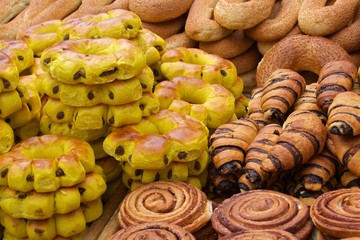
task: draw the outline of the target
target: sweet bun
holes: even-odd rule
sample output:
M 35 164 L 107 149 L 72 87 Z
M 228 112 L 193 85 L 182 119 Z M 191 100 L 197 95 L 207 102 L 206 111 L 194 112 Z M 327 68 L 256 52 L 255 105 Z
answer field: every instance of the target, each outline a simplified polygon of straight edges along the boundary
M 9 125 L 9 124 L 4 121 L 4 120 L 0 118 L 0 154 L 2 154 L 9 151 L 14 144 L 14 134 L 13 130 Z
M 351 61 L 349 54 L 339 45 L 335 43 L 331 40 L 324 37 L 303 35 L 294 35 L 284 38 L 278 42 L 267 52 L 259 63 L 257 68 L 256 81 L 259 87 L 263 85 L 273 71 L 280 68 L 289 69 L 296 71 L 310 71 L 318 75 L 323 66 L 330 61 L 341 60 L 347 60 Z
M 171 1 L 153 0 L 149 1 L 141 0 L 130 0 L 129 3 L 129 10 L 137 14 L 143 21 L 152 22 L 161 22 L 176 18 L 186 13 L 189 9 L 193 2 L 193 0 L 185 0 L 180 2 L 175 0 Z
M 216 4 L 213 12 L 215 21 L 219 23 L 222 26 L 229 29 L 247 29 L 253 27 L 258 24 L 262 22 L 266 19 L 271 15 L 271 11 L 275 4 L 275 0 L 254 0 L 243 2 L 244 1 L 219 0 Z
M 201 79 L 195 78 L 183 77 L 179 76 L 174 78 L 170 81 L 162 81 L 155 86 L 154 94 L 157 96 L 160 102 L 160 109 L 168 109 L 181 112 L 191 116 L 203 122 L 208 128 L 216 128 L 221 124 L 228 122 L 234 115 L 235 100 L 231 92 L 220 85 L 208 83 Z M 222 111 L 218 111 L 218 109 L 223 109 Z
M 274 41 L 279 39 L 286 35 L 297 23 L 298 14 L 301 4 L 303 0 L 284 0 L 282 1 L 277 1 L 274 6 L 272 10 L 272 14 L 266 19 L 260 23 L 253 27 L 245 30 L 246 34 L 251 38 L 257 41 Z
M 0 72 L 0 76 L 2 83 L 1 85 L 0 83 L 0 93 L 10 91 L 14 91 L 18 85 L 19 81 L 19 74 L 18 69 L 16 65 L 7 54 L 2 51 L 0 51 L 0 67 L 1 65 Z
M 218 0 L 210 0 L 206 1 L 198 0 L 194 0 L 189 10 L 185 26 L 185 33 L 191 38 L 197 41 L 216 41 L 221 39 L 227 36 L 233 32 L 233 31 L 222 26 L 218 22 L 214 20 L 213 16 L 213 12 Z
M 34 54 L 32 50 L 24 41 L 20 40 L 0 40 L 0 50 L 9 56 L 13 62 L 14 62 L 17 67 L 19 73 L 32 66 L 32 65 L 34 61 Z
M 298 16 L 298 24 L 301 29 L 305 34 L 312 35 L 323 36 L 331 34 L 336 32 L 347 26 L 352 20 L 354 16 L 357 9 L 358 1 L 356 0 L 338 0 L 332 5 L 326 7 L 326 1 L 304 0 L 301 5 Z

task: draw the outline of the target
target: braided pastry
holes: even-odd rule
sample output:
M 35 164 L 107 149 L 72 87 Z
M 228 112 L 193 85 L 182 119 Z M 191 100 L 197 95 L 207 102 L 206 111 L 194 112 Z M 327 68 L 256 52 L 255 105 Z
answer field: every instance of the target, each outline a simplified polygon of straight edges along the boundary
M 62 41 L 55 45 L 44 50 L 41 56 L 41 65 L 43 70 L 48 73 L 54 78 L 63 83 L 72 84 L 80 83 L 91 84 L 99 84 L 111 82 L 116 79 L 123 80 L 131 78 L 139 74 L 146 65 L 146 58 L 139 46 L 126 39 L 102 38 L 104 39 L 83 39 Z
M 235 100 L 231 92 L 226 89 L 222 86 L 217 84 L 211 84 L 201 79 L 196 78 L 184 77 L 178 76 L 180 77 L 175 77 L 170 81 L 162 81 L 155 86 L 154 93 L 158 98 L 160 102 L 160 109 L 168 109 L 181 112 L 191 116 L 201 121 L 209 128 L 215 129 L 220 125 L 228 122 L 233 118 L 235 111 Z M 224 109 L 221 111 L 218 109 Z
M 318 85 L 316 91 L 317 105 L 322 109 L 326 111 L 336 95 L 342 92 L 349 91 L 353 88 L 354 82 L 356 82 L 357 76 L 357 68 L 352 62 L 348 61 L 330 61 L 322 67 L 319 74 Z
M 281 132 L 276 144 L 274 146 L 269 152 L 267 158 L 262 163 L 262 169 L 269 172 L 289 170 L 300 166 L 310 160 L 314 156 L 323 150 L 327 136 L 327 130 L 318 116 L 310 111 L 297 110 L 291 113 L 283 124 L 283 131 Z
M 313 112 L 319 116 L 324 124 L 326 124 L 327 120 L 327 112 L 324 110 L 318 107 L 317 102 L 316 95 L 317 83 L 310 83 L 312 84 L 307 84 L 305 90 L 303 94 L 299 96 L 298 100 L 294 103 L 292 111 L 299 110 L 308 110 Z
M 209 149 L 211 157 L 215 167 L 219 172 L 221 174 L 232 174 L 239 173 L 242 169 L 244 165 L 244 161 L 246 152 L 252 140 L 254 139 L 258 132 L 258 127 L 255 121 L 248 118 L 241 118 L 231 122 L 220 125 L 210 137 L 210 145 Z
M 264 117 L 272 121 L 282 123 L 284 122 L 291 108 L 295 102 L 303 93 L 305 91 L 306 83 L 305 79 L 298 73 L 289 69 L 276 69 L 270 76 L 268 80 L 264 83 L 261 99 L 261 106 Z
M 312 158 L 306 163 L 302 165 L 295 175 L 296 181 L 304 185 L 305 189 L 313 191 L 319 191 L 325 183 L 329 181 L 329 179 L 335 176 L 336 172 L 339 167 L 339 163 L 336 157 L 324 147 L 324 150 Z
M 271 173 L 264 171 L 261 167 L 262 162 L 266 159 L 268 153 L 273 146 L 274 146 L 282 131 L 281 125 L 275 124 L 268 124 L 261 129 L 257 134 L 250 144 L 247 151 L 245 158 L 245 167 L 244 165 L 245 172 L 245 176 L 250 183 L 254 184 L 253 187 L 258 188 L 264 185 L 265 182 L 271 177 Z
M 125 228 L 146 222 L 153 222 L 157 221 L 176 224 L 189 232 L 194 232 L 198 230 L 210 221 L 211 215 L 213 212 L 213 207 L 212 203 L 202 191 L 195 187 L 182 182 L 173 182 L 157 181 L 138 187 L 127 195 L 121 203 L 118 215 L 118 219 L 121 227 Z
M 219 237 L 222 237 L 239 231 L 256 230 L 269 230 L 278 229 L 287 231 L 295 235 L 297 239 L 307 240 L 313 226 L 312 222 L 309 215 L 309 210 L 307 206 L 298 199 L 286 194 L 274 191 L 261 189 L 263 190 L 253 190 L 236 194 L 231 197 L 226 199 L 215 209 L 211 219 L 212 224 Z
M 160 222 L 147 222 L 149 223 L 144 223 L 128 227 L 128 228 L 120 230 L 111 236 L 109 240 L 133 240 L 141 238 L 148 239 L 167 239 L 188 240 L 195 240 L 195 237 L 191 233 L 187 231 L 175 224 Z
M 354 92 L 350 91 L 348 91 L 337 94 L 333 101 L 330 105 L 328 109 L 328 117 L 327 126 L 329 133 L 336 134 L 352 136 L 359 135 L 360 133 L 360 122 L 358 118 L 360 111 L 359 109 L 360 105 L 360 96 Z
M 323 194 L 317 198 L 310 208 L 310 214 L 316 228 L 326 236 L 340 238 L 360 237 L 359 212 L 359 207 L 358 203 L 360 195 L 360 189 L 354 188 L 349 189 L 337 189 Z

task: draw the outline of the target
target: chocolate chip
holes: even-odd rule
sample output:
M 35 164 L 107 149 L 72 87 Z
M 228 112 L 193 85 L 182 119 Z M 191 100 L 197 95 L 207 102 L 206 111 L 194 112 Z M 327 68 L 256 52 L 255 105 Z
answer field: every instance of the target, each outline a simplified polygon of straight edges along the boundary
M 221 75 L 225 77 L 226 75 L 227 77 L 227 72 L 224 70 L 220 70 Z
M 27 197 L 27 193 L 23 192 L 25 193 L 20 193 L 18 196 L 19 199 L 25 199 Z
M 108 124 L 112 125 L 113 123 L 114 125 L 114 116 L 113 116 L 109 119 L 108 120 Z
M 5 178 L 7 174 L 9 169 L 7 168 L 4 169 L 0 172 L 0 176 L 3 178 Z
M 95 96 L 92 91 L 87 94 L 87 98 L 90 100 L 92 100 Z
M 161 46 L 158 45 L 154 46 L 159 52 L 163 51 L 163 47 Z
M 115 99 L 114 98 L 114 96 L 113 92 L 109 91 L 109 94 L 108 95 L 111 100 Z
M 85 74 L 84 70 L 79 70 L 74 74 L 73 79 L 74 80 L 76 80 L 80 78 L 81 77 L 87 78 L 86 77 L 86 72 Z
M 124 154 L 125 152 L 124 148 L 122 146 L 118 146 L 115 150 L 115 154 L 117 155 L 121 155 L 120 156 Z
M 128 160 L 130 163 L 132 160 L 132 155 L 129 155 Z
M 4 79 L 3 80 L 3 85 L 5 89 L 9 88 L 11 84 L 10 83 L 8 80 Z M 21 95 L 20 97 L 22 97 Z
M 185 159 L 188 155 L 186 152 L 182 151 L 178 153 L 178 157 L 181 161 L 181 159 Z
M 167 178 L 170 179 L 172 178 L 172 172 L 173 174 L 172 169 L 170 169 L 167 174 Z
M 78 186 L 78 190 L 80 194 L 82 194 L 87 190 L 85 188 L 79 187 Z
M 51 128 L 51 124 L 49 124 L 48 127 L 49 131 Z
M 127 183 L 130 188 L 133 182 L 133 180 L 132 179 L 128 179 Z
M 43 65 L 45 66 L 50 63 L 51 59 L 52 58 L 45 58 L 43 61 Z
M 26 181 L 29 182 L 33 182 L 34 180 L 34 176 L 30 174 L 28 176 L 27 174 Z
M 63 119 L 65 115 L 64 112 L 60 111 L 62 112 L 58 112 L 56 116 L 56 118 L 60 120 L 61 119 Z
M 103 72 L 98 76 L 103 77 L 113 74 L 118 71 L 118 68 L 114 67 L 116 68 L 106 71 Z
M 63 40 L 69 40 L 70 38 L 69 34 L 66 34 L 63 38 Z
M 139 107 L 142 111 L 143 110 L 145 109 L 145 105 L 144 104 L 140 104 Z
M 17 58 L 19 61 L 23 61 L 24 59 L 24 57 L 20 55 L 18 55 Z
M 145 89 L 147 88 L 147 85 L 143 83 L 141 83 L 142 88 Z
M 58 168 L 55 173 L 56 177 L 58 177 L 65 176 L 65 175 L 64 171 L 60 168 Z
M 129 25 L 126 26 L 126 29 L 133 29 L 133 26 L 129 24 Z
M 27 103 L 27 106 L 30 112 L 32 111 L 32 107 L 30 103 Z
M 36 228 L 35 227 L 34 231 L 36 234 L 41 235 L 44 233 L 44 230 Z
M 136 169 L 135 172 L 135 176 L 140 176 L 142 174 L 142 170 L 140 169 Z
M 69 130 L 70 128 L 71 130 L 73 126 L 70 122 L 68 125 Z
M 158 172 L 155 177 L 155 181 L 159 181 L 160 180 L 160 176 Z
M 52 90 L 53 95 L 54 94 L 57 94 L 59 91 L 59 86 L 57 85 L 58 86 L 54 86 Z
M 167 156 L 165 154 L 163 161 L 165 165 L 167 165 L 169 161 Z
M 199 161 L 195 161 L 194 168 L 196 170 L 200 170 L 201 168 L 201 163 L 200 165 Z

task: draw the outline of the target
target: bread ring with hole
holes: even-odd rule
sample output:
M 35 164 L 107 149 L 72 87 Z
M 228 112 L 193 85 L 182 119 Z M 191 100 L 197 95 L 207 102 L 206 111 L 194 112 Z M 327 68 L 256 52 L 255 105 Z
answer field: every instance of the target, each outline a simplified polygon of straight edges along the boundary
M 218 0 L 209 0 L 205 1 L 199 0 L 194 0 L 189 10 L 185 26 L 185 33 L 191 38 L 197 41 L 214 41 L 219 40 L 227 36 L 233 32 L 233 31 L 222 26 L 214 20 L 213 12 Z
M 83 140 L 59 135 L 43 135 L 24 140 L 16 145 L 6 154 L 0 157 L 1 185 L 5 185 L 15 190 L 25 192 L 33 190 L 40 192 L 48 192 L 57 190 L 60 187 L 69 187 L 80 183 L 86 179 L 86 173 L 92 172 L 95 167 L 95 160 L 94 153 L 90 144 Z
M 219 0 L 216 5 L 214 9 L 214 20 L 222 26 L 229 29 L 247 29 L 253 27 L 268 18 L 271 14 L 272 9 L 275 4 L 275 0 L 259 0 L 241 1 L 223 0 Z
M 338 0 L 332 5 L 326 7 L 326 0 L 321 0 L 317 1 L 311 0 L 304 0 L 301 5 L 298 16 L 298 24 L 301 29 L 305 34 L 312 35 L 323 36 L 331 34 L 336 32 L 347 26 L 352 20 L 354 16 L 357 9 L 358 0 Z
M 248 50 L 234 57 L 227 59 L 229 60 L 234 64 L 237 70 L 238 75 L 249 71 L 252 69 L 256 68 L 262 57 L 262 56 L 258 50 L 256 44 L 253 44 Z
M 275 70 L 280 68 L 289 69 L 300 72 L 301 71 L 309 71 L 318 75 L 323 66 L 330 61 L 341 60 L 345 60 L 352 61 L 349 55 L 342 47 L 331 40 L 320 36 L 298 35 L 294 35 L 282 39 L 273 46 L 264 56 L 258 64 L 256 78 L 257 86 L 261 87 Z
M 109 155 L 122 162 L 127 161 L 133 168 L 140 169 L 146 169 L 153 170 L 165 168 L 169 164 L 174 161 L 185 162 L 192 161 L 198 158 L 205 149 L 206 151 L 208 144 L 208 138 L 209 130 L 203 123 L 187 115 L 167 109 L 164 109 L 147 117 L 142 119 L 139 123 L 117 128 L 108 134 L 103 143 L 104 151 Z
M 154 94 L 159 98 L 160 104 L 160 109 L 168 109 L 184 113 L 193 117 L 204 123 L 208 127 L 213 129 L 218 127 L 219 125 L 230 121 L 234 114 L 235 100 L 231 92 L 220 85 L 208 83 L 201 79 L 180 76 L 174 78 L 170 81 L 162 81 L 155 86 Z M 219 109 L 223 109 L 220 112 Z
M 43 51 L 41 58 L 41 65 L 43 70 L 59 81 L 64 83 L 73 84 L 79 83 L 92 84 L 101 84 L 114 81 L 116 79 L 122 80 L 131 78 L 139 74 L 146 65 L 146 58 L 141 48 L 130 41 L 126 39 L 100 38 L 102 39 L 89 39 L 69 40 L 61 42 Z
M 166 51 L 163 55 L 161 61 L 161 72 L 169 81 L 175 77 L 180 76 L 200 78 L 211 84 L 218 84 L 224 86 L 226 89 L 231 90 L 237 80 L 237 73 L 236 68 L 232 62 L 217 55 L 208 53 L 200 49 L 195 48 L 177 47 Z M 235 96 L 236 99 L 238 96 Z
M 150 22 L 142 21 L 142 27 L 143 29 L 147 29 L 158 35 L 163 38 L 166 38 L 183 31 L 186 22 L 187 16 L 186 14 L 185 14 L 181 16 L 167 21 L 154 23 Z
M 359 4 L 357 12 L 352 22 L 352 23 L 333 34 L 327 37 L 329 38 L 340 45 L 348 52 L 352 52 L 360 50 L 360 1 Z
M 297 22 L 298 14 L 301 4 L 303 0 L 283 0 L 276 2 L 273 8 L 272 13 L 269 17 L 262 22 L 251 28 L 245 30 L 246 34 L 251 38 L 257 41 L 272 41 L 277 40 L 283 37 L 287 33 L 295 26 Z
M 198 41 L 195 40 L 190 38 L 185 32 L 181 32 L 173 35 L 167 38 L 165 38 L 166 46 L 167 49 L 170 49 L 178 47 L 197 48 L 198 48 Z
M 193 0 L 184 0 L 180 2 L 175 0 L 171 1 L 155 0 L 147 1 L 149 0 L 130 0 L 129 3 L 129 10 L 135 13 L 140 17 L 142 21 L 151 22 L 161 22 L 176 18 L 186 13 L 187 13 L 193 2 Z
M 243 53 L 249 49 L 253 44 L 255 41 L 247 36 L 245 34 L 243 30 L 237 30 L 220 40 L 208 42 L 200 41 L 199 44 L 199 48 L 206 52 L 211 54 L 215 54 L 221 57 L 228 59 L 236 56 Z

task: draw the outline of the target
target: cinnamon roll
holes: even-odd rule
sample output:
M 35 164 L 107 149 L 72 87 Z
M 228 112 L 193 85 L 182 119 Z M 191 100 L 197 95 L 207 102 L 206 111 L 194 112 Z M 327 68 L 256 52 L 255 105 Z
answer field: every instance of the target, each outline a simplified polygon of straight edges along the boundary
M 206 194 L 197 188 L 189 184 L 182 182 L 172 182 L 158 181 L 143 185 L 138 187 L 127 195 L 120 206 L 118 217 L 119 222 L 121 227 L 124 228 L 146 222 L 161 222 L 172 223 L 177 225 L 192 233 L 198 230 L 204 226 L 209 222 L 213 211 L 213 206 L 212 201 L 208 200 Z
M 275 229 L 269 229 L 267 230 L 251 230 L 238 232 L 219 238 L 219 240 L 270 240 L 268 239 L 275 240 L 297 240 L 297 238 L 291 233 L 283 230 Z
M 308 239 L 312 229 L 313 225 L 309 216 L 309 210 L 307 206 L 298 199 L 286 194 L 270 190 L 263 189 L 261 190 L 251 190 L 247 192 L 236 194 L 229 198 L 224 200 L 214 211 L 211 220 L 214 229 L 220 237 L 231 234 L 238 231 L 280 229 L 294 234 L 297 239 Z
M 125 240 L 148 239 L 160 239 L 169 240 L 173 239 L 182 240 L 195 240 L 195 238 L 192 234 L 181 227 L 177 225 L 168 223 L 160 222 L 148 222 L 129 227 L 125 229 L 120 230 L 111 236 L 109 240 Z
M 310 208 L 310 215 L 315 226 L 323 235 L 336 238 L 341 238 L 360 237 L 360 189 L 356 188 L 344 188 L 326 192 L 316 199 Z

